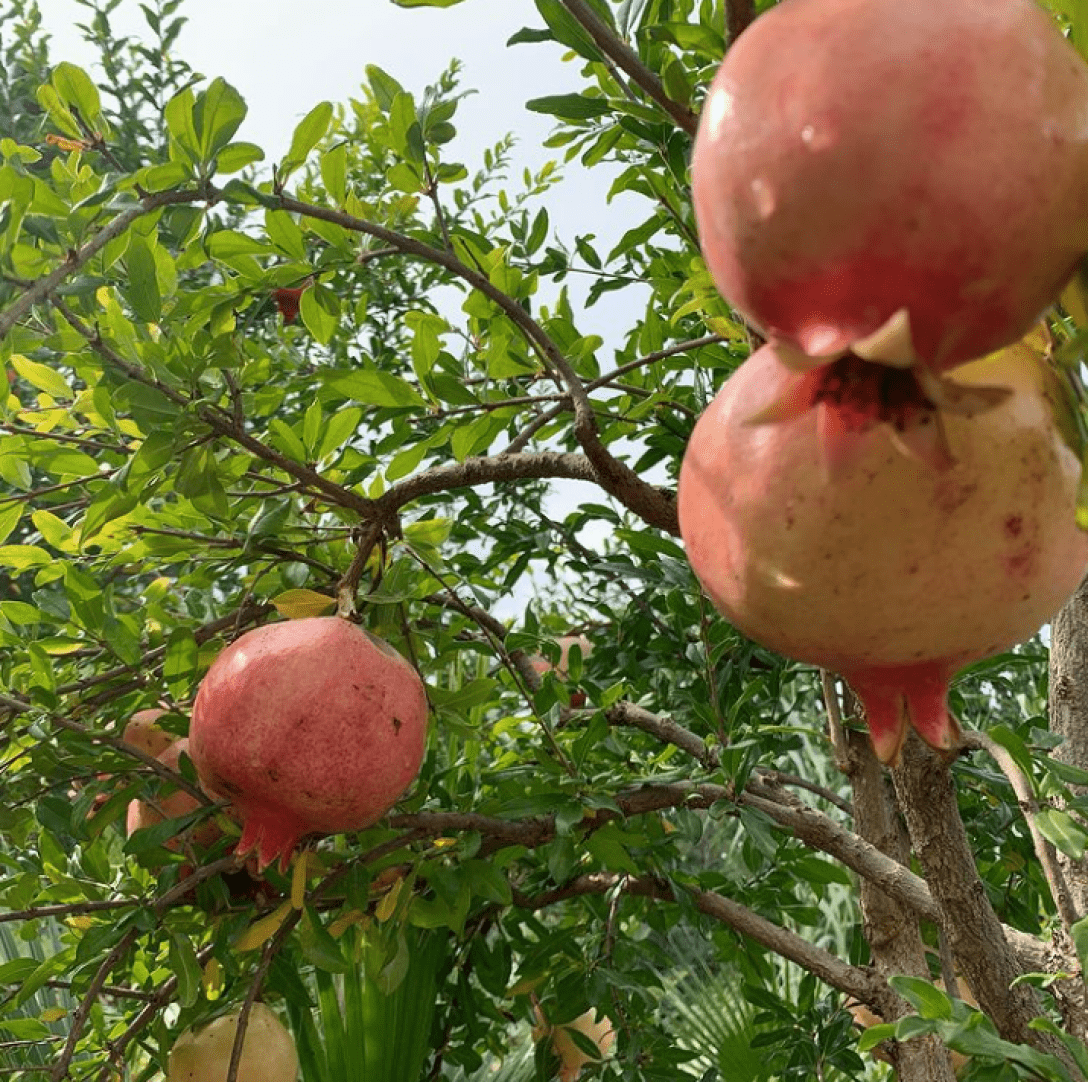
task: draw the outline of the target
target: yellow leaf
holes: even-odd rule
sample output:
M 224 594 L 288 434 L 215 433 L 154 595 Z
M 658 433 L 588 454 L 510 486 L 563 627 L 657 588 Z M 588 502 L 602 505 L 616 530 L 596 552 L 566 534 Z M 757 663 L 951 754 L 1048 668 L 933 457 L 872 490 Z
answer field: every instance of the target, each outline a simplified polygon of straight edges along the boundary
M 218 998 L 223 985 L 222 968 L 218 960 L 213 957 L 208 960 L 203 969 L 202 981 L 206 998 L 212 1000 Z
M 1060 295 L 1060 301 L 1079 329 L 1088 329 L 1088 283 L 1083 268 L 1079 268 Z
M 80 931 L 85 931 L 93 927 L 95 923 L 94 919 L 88 916 L 73 916 L 66 919 L 68 925 L 74 929 Z
M 58 1006 L 53 1008 L 48 1008 L 41 1013 L 40 1018 L 41 1022 L 50 1023 L 59 1020 L 67 1015 L 67 1010 Z
M 235 949 L 240 952 L 256 949 L 268 941 L 281 927 L 292 911 L 291 901 L 285 901 L 274 912 L 255 922 L 244 932 L 235 945 Z
M 295 859 L 292 876 L 291 897 L 291 904 L 294 909 L 302 910 L 304 903 L 307 878 L 308 852 L 302 851 Z
M 329 924 L 328 930 L 333 939 L 337 938 L 353 925 L 366 923 L 367 917 L 364 911 L 356 909 L 342 914 Z
M 716 316 L 705 318 L 705 324 L 711 332 L 727 339 L 733 339 L 744 340 L 747 336 L 743 327 L 734 321 L 724 317 Z
M 396 911 L 399 897 L 404 886 L 404 878 L 399 878 L 392 886 L 388 893 L 383 896 L 376 906 L 375 915 L 380 922 L 388 920 Z
M 289 619 L 297 619 L 324 615 L 333 612 L 336 607 L 336 599 L 313 591 L 302 589 L 292 589 L 284 592 L 272 599 L 272 603 L 280 614 Z

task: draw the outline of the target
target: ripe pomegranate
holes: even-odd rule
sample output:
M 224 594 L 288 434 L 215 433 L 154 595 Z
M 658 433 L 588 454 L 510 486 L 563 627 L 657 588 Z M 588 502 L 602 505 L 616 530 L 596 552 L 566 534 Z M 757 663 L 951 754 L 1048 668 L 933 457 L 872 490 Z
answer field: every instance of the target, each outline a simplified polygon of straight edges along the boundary
M 122 733 L 122 740 L 128 745 L 143 751 L 156 758 L 176 741 L 175 736 L 157 725 L 158 719 L 168 714 L 167 709 L 151 708 L 135 712 Z
M 948 681 L 965 664 L 992 655 L 1030 636 L 1076 588 L 1088 563 L 1088 540 L 1073 520 L 1080 462 L 1058 431 L 1056 376 L 1029 346 L 1020 344 L 956 370 L 954 384 L 965 389 L 1001 385 L 1011 392 L 998 404 L 966 417 L 927 404 L 914 372 L 845 358 L 799 377 L 782 363 L 774 346 L 763 346 L 730 377 L 696 426 L 681 466 L 678 516 L 689 560 L 716 606 L 740 631 L 787 656 L 839 672 L 862 699 L 877 755 L 894 762 L 909 722 L 932 746 L 951 748 L 959 731 L 945 704 Z M 905 452 L 899 429 L 940 429 L 951 453 L 951 465 L 941 471 Z M 814 403 L 812 408 L 777 423 L 750 423 L 765 406 L 790 397 Z M 832 437 L 839 449 L 829 476 L 820 445 Z
M 730 48 L 709 90 L 691 162 L 694 204 L 704 255 L 723 297 L 776 340 L 815 358 L 834 357 L 901 317 L 894 327 L 913 338 L 913 357 L 940 371 L 1018 340 L 1053 301 L 1088 245 L 1088 68 L 1035 0 L 960 0 L 922 4 L 894 0 L 786 0 L 761 15 Z M 887 359 L 903 364 L 901 341 Z
M 576 644 L 581 652 L 583 660 L 589 656 L 593 649 L 593 645 L 585 635 L 568 635 L 559 637 L 555 640 L 560 645 L 560 657 L 558 665 L 553 666 L 551 662 L 541 655 L 535 655 L 530 658 L 530 663 L 535 671 L 541 675 L 554 671 L 561 679 L 566 680 L 569 673 L 569 656 L 571 647 Z M 575 709 L 583 707 L 587 701 L 585 692 L 575 690 L 570 695 L 570 706 Z
M 270 1008 L 259 1002 L 252 1005 L 247 1020 L 236 1082 L 295 1082 L 299 1066 L 296 1048 L 290 1033 Z M 186 1031 L 176 1040 L 169 1057 L 165 1082 L 226 1082 L 240 1011 L 235 1010 L 198 1029 Z
M 231 801 L 245 823 L 237 851 L 241 856 L 256 848 L 260 869 L 278 857 L 283 869 L 302 835 L 360 830 L 378 820 L 416 777 L 424 754 L 428 705 L 423 684 L 413 667 L 389 645 L 336 616 L 301 619 L 268 625 L 246 633 L 219 655 L 205 677 L 195 698 L 190 735 L 192 758 L 205 791 Z
M 611 1020 L 605 1016 L 598 1017 L 596 1010 L 588 1010 L 568 1023 L 554 1026 L 548 1022 L 540 1007 L 536 1006 L 534 1011 L 536 1020 L 532 1035 L 537 1042 L 549 1036 L 554 1051 L 559 1060 L 559 1082 L 575 1082 L 584 1067 L 593 1063 L 598 1063 L 608 1056 L 615 1042 L 616 1035 Z M 589 1038 L 598 1049 L 597 1057 L 590 1055 L 579 1046 L 571 1035 L 572 1030 Z
M 139 829 L 155 825 L 167 818 L 174 819 L 187 815 L 201 806 L 200 802 L 188 792 L 179 789 L 156 801 L 156 806 L 138 799 L 131 800 L 127 809 L 126 832 L 129 836 Z M 163 764 L 180 773 L 180 758 L 183 753 L 189 754 L 189 741 L 185 738 L 175 741 L 156 758 Z M 222 836 L 222 832 L 213 820 L 207 820 L 195 828 L 192 837 L 196 845 L 205 848 L 212 845 Z M 178 840 L 172 839 L 167 844 L 167 849 L 178 850 Z

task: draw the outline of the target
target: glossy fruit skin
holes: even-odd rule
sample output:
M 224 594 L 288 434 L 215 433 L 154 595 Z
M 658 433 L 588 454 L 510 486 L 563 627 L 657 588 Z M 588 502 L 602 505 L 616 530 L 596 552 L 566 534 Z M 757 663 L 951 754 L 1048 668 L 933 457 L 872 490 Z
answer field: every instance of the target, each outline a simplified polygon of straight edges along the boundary
M 262 1003 L 253 1003 L 248 1017 L 236 1082 L 296 1082 L 299 1063 L 294 1040 L 272 1010 Z M 178 1038 L 170 1053 L 165 1082 L 226 1082 L 240 1011 L 235 1010 L 198 1029 L 187 1031 Z
M 903 0 L 785 0 L 757 18 L 728 51 L 704 103 L 692 161 L 693 196 L 700 238 L 708 266 L 722 295 L 769 337 L 792 344 L 810 355 L 835 354 L 874 332 L 902 308 L 909 312 L 916 355 L 936 371 L 982 356 L 1018 340 L 1056 298 L 1088 243 L 1088 68 L 1035 0 L 957 0 L 944 3 L 910 3 Z
M 237 852 L 242 855 L 256 848 L 261 869 L 278 856 L 284 868 L 299 838 L 308 833 L 335 833 L 365 829 L 383 815 L 415 779 L 424 755 L 428 710 L 425 688 L 414 668 L 391 647 L 340 617 L 319 617 L 272 624 L 248 632 L 221 652 L 204 678 L 194 702 L 190 738 L 191 755 L 203 788 L 210 794 L 230 801 L 245 823 Z
M 948 680 L 959 668 L 1025 640 L 1060 607 L 1078 585 L 1088 564 L 1088 537 L 1074 525 L 1080 462 L 1054 426 L 1047 369 L 1032 350 L 1020 345 L 956 370 L 954 381 L 966 385 L 1004 385 L 1014 392 L 1004 403 L 973 417 L 942 417 L 955 464 L 943 472 L 907 456 L 894 444 L 890 427 L 879 423 L 848 438 L 854 444 L 829 478 L 818 449 L 821 405 L 789 421 L 761 425 L 749 422 L 794 379 L 769 345 L 757 351 L 729 378 L 697 424 L 684 457 L 679 482 L 679 521 L 689 561 L 717 608 L 744 634 L 786 656 L 840 673 L 863 699 L 879 756 L 894 760 L 903 733 L 891 720 L 907 698 L 911 724 L 933 743 L 947 747 L 951 730 L 943 711 Z

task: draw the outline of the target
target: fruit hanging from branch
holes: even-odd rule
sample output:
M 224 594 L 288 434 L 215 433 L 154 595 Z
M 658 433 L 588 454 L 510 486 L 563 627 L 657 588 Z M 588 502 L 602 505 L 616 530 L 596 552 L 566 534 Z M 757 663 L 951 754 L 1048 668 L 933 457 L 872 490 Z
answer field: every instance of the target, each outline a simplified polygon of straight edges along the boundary
M 692 164 L 693 195 L 702 248 L 723 297 L 782 346 L 782 359 L 802 368 L 848 351 L 900 365 L 918 359 L 939 372 L 1019 340 L 1052 302 L 1088 247 L 1088 68 L 1035 0 L 960 0 L 922 4 L 894 0 L 785 0 L 759 17 L 728 51 L 704 103 Z
M 153 803 L 138 799 L 129 802 L 126 819 L 126 834 L 130 836 L 137 830 L 155 825 L 167 819 L 178 819 L 195 811 L 202 806 L 199 800 L 183 789 L 177 789 L 167 796 Z M 189 741 L 185 738 L 173 742 L 156 758 L 175 772 L 180 772 L 180 762 L 182 754 L 189 755 Z M 213 820 L 207 820 L 195 828 L 192 838 L 196 845 L 202 848 L 212 846 L 224 833 Z M 178 839 L 171 839 L 165 844 L 168 849 L 177 850 L 179 846 Z
M 697 424 L 683 460 L 679 483 L 679 521 L 689 560 L 714 604 L 742 633 L 789 657 L 844 675 L 863 702 L 876 753 L 885 763 L 895 759 L 909 724 L 935 748 L 952 748 L 959 730 L 945 703 L 949 680 L 961 667 L 1022 642 L 1052 616 L 1079 584 L 1088 563 L 1088 537 L 1074 524 L 1080 460 L 1063 435 L 1064 400 L 1054 372 L 1033 348 L 1019 344 L 952 372 L 944 397 L 983 387 L 1006 387 L 1004 400 L 978 412 L 959 414 L 929 404 L 915 372 L 845 358 L 801 376 L 783 364 L 772 344 L 757 351 L 729 378 Z M 939 428 L 952 460 L 943 470 L 909 453 L 913 432 Z M 783 420 L 753 423 L 769 406 L 787 400 L 810 405 Z M 830 474 L 824 449 L 830 439 L 837 450 Z
M 296 1082 L 299 1065 L 296 1047 L 290 1033 L 272 1010 L 262 1003 L 252 1004 L 247 1020 L 236 1082 Z M 175 1043 L 170 1053 L 165 1082 L 226 1082 L 234 1042 L 238 1027 L 240 1010 L 235 1010 L 198 1029 L 184 1032 Z
M 239 856 L 256 850 L 260 869 L 277 858 L 284 869 L 299 839 L 310 833 L 328 834 L 361 830 L 377 821 L 405 791 L 418 774 L 425 748 L 428 705 L 424 686 L 413 666 L 387 644 L 345 620 L 335 616 L 308 618 L 272 624 L 248 632 L 220 653 L 202 682 L 194 703 L 190 736 L 191 755 L 202 786 L 210 795 L 230 801 L 245 824 L 237 850 Z

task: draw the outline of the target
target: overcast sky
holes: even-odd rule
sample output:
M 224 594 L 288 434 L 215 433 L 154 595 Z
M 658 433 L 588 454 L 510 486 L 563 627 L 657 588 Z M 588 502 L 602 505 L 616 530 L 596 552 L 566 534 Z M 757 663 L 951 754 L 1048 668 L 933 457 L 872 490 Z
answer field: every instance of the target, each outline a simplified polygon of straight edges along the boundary
M 549 118 L 524 109 L 526 99 L 577 89 L 577 67 L 562 61 L 563 49 L 553 44 L 505 46 L 509 37 L 522 27 L 543 25 L 531 0 L 470 0 L 449 9 L 402 9 L 387 0 L 186 0 L 179 12 L 189 19 L 178 45 L 177 53 L 208 79 L 221 75 L 240 90 L 250 110 L 239 137 L 260 144 L 272 161 L 286 150 L 293 126 L 319 100 L 341 102 L 358 95 L 367 64 L 378 64 L 416 94 L 436 79 L 454 56 L 463 62 L 462 87 L 479 91 L 461 103 L 455 122 L 461 134 L 454 148 L 470 170 L 485 148 L 509 131 L 518 137 L 518 164 L 538 167 L 556 155 L 541 145 L 551 128 Z M 89 65 L 95 55 L 83 43 L 75 24 L 87 21 L 88 12 L 73 0 L 38 0 L 46 29 L 52 34 L 52 58 Z M 566 200 L 564 219 L 575 229 L 585 232 L 601 222 L 599 201 L 608 184 L 573 167 L 574 183 L 585 186 L 585 197 Z M 125 0 L 110 21 L 118 33 L 148 34 L 137 0 Z

